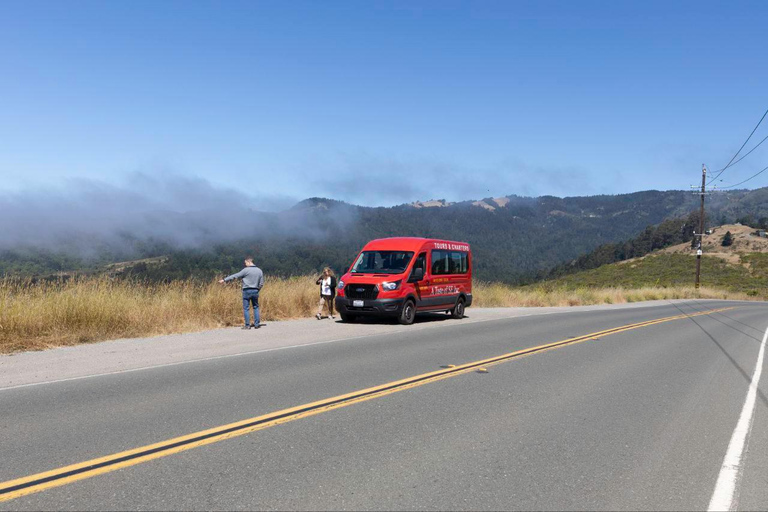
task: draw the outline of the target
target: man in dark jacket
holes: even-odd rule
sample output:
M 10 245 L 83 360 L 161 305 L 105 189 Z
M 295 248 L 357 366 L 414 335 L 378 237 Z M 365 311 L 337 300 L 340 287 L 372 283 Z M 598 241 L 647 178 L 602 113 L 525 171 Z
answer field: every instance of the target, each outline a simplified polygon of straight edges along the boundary
M 259 293 L 264 283 L 264 278 L 262 270 L 254 265 L 252 257 L 247 257 L 244 262 L 245 268 L 239 272 L 229 276 L 219 281 L 221 283 L 225 283 L 235 279 L 242 279 L 243 312 L 245 324 L 242 329 L 256 328 L 260 328 L 260 315 L 258 301 Z M 250 325 L 249 310 L 250 303 L 253 305 L 254 324 Z

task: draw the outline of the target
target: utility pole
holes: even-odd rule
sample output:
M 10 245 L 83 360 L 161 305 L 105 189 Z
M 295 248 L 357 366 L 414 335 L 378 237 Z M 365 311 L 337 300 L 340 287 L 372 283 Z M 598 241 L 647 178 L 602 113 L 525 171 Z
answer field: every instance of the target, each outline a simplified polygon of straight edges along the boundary
M 700 285 L 701 259 L 703 247 L 704 225 L 704 218 L 705 212 L 704 208 L 706 179 L 707 169 L 705 165 L 702 165 L 702 179 L 700 195 L 701 199 L 700 206 L 700 212 L 699 233 L 694 235 L 699 237 L 699 241 L 697 249 L 696 271 L 695 284 L 695 289 L 699 291 Z

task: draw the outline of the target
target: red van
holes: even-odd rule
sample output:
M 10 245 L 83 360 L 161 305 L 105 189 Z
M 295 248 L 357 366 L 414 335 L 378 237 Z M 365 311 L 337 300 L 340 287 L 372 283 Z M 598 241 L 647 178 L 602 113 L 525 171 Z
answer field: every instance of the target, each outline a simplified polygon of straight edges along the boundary
M 413 324 L 417 312 L 445 311 L 455 318 L 463 318 L 465 308 L 472 304 L 472 256 L 468 243 L 432 239 L 401 237 L 374 240 L 365 245 L 348 271 L 338 282 L 338 294 L 334 302 L 343 322 L 352 322 L 359 316 L 396 316 L 402 324 Z

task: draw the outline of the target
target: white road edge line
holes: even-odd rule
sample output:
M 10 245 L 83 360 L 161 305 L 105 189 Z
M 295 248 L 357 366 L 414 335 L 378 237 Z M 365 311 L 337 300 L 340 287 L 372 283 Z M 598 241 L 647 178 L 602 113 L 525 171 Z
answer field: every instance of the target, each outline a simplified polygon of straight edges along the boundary
M 738 498 L 738 484 L 741 476 L 743 453 L 752 427 L 756 405 L 756 400 L 759 382 L 762 372 L 765 349 L 768 338 L 768 328 L 766 328 L 758 354 L 755 370 L 751 379 L 748 392 L 737 424 L 733 433 L 708 507 L 708 511 L 729 511 L 736 509 Z
M 162 368 L 251 355 L 262 353 L 320 345 L 391 334 L 383 331 L 375 333 L 294 345 L 212 356 L 202 358 L 158 364 L 79 376 L 0 387 L 0 392 L 9 391 L 22 388 L 41 386 L 88 379 Z M 539 316 L 566 313 L 578 313 L 599 311 L 601 305 L 592 305 L 579 310 L 563 310 L 531 313 L 515 316 L 490 318 L 475 320 L 471 319 L 463 324 L 483 323 L 493 321 L 510 320 L 526 316 Z M 647 304 L 641 302 L 619 304 L 626 307 L 614 308 L 618 310 L 627 309 L 662 307 L 666 304 L 659 303 Z M 431 323 L 423 326 L 409 329 L 409 331 L 427 329 Z M 685 304 L 689 299 L 676 299 L 675 303 Z M 738 301 L 723 301 L 712 299 L 707 300 L 722 302 L 740 302 Z M 672 303 L 672 300 L 658 302 Z

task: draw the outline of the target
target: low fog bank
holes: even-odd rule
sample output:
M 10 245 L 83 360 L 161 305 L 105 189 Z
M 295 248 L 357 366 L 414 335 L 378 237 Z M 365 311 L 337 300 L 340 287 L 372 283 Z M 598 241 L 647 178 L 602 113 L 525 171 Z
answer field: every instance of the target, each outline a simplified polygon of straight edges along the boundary
M 274 211 L 295 204 L 295 200 L 285 197 L 257 198 L 232 189 L 215 186 L 204 179 L 174 175 L 152 175 L 134 172 L 118 185 L 92 180 L 69 180 L 63 186 L 24 190 L 20 192 L 0 194 L 0 250 L 9 251 L 41 250 L 87 257 L 106 252 L 128 256 L 135 254 L 139 248 L 149 243 L 175 249 L 208 247 L 220 243 L 259 237 L 284 236 L 317 238 L 323 235 L 328 225 L 318 226 L 316 217 L 300 210 Z M 353 222 L 351 215 L 343 215 L 339 222 Z

